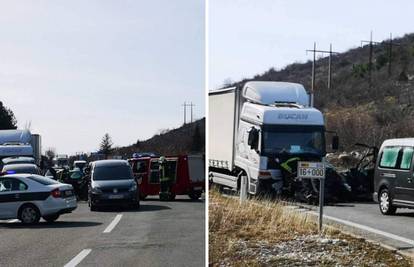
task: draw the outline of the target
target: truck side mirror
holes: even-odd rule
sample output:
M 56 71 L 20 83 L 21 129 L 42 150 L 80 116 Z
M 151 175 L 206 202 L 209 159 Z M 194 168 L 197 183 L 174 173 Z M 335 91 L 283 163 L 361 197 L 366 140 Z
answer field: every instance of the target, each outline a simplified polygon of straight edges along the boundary
M 248 144 L 252 149 L 257 150 L 258 150 L 258 148 L 259 132 L 256 128 L 252 127 L 249 132 L 248 139 Z
M 332 150 L 338 150 L 339 148 L 339 137 L 336 135 L 332 137 Z

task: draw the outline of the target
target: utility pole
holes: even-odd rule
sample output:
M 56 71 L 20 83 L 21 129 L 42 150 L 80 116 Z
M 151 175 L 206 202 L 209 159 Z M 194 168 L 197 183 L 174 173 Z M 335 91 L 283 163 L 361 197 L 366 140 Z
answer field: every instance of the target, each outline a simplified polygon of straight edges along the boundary
M 190 118 L 192 123 L 193 121 L 193 107 L 195 106 L 192 102 L 188 103 L 185 101 L 183 105 L 182 103 L 184 114 L 184 124 L 188 123 L 187 122 L 186 114 L 187 110 L 187 107 L 190 107 L 191 109 Z
M 193 107 L 195 106 L 191 101 L 189 105 L 191 109 L 191 121 L 190 121 L 192 124 L 193 120 Z
M 184 104 L 181 106 L 183 106 L 184 116 L 184 126 L 186 123 L 186 110 L 187 104 L 185 101 Z
M 396 43 L 393 42 L 392 33 L 390 33 L 389 47 L 388 54 L 388 76 L 390 77 L 392 73 L 392 47 L 395 46 L 400 46 L 400 44 Z
M 371 88 L 372 84 L 372 78 L 371 74 L 372 72 L 372 68 L 373 50 L 373 46 L 374 44 L 378 44 L 381 42 L 373 41 L 372 38 L 372 30 L 370 33 L 370 39 L 369 41 L 363 40 L 361 40 L 361 47 L 363 43 L 369 43 L 369 55 L 368 72 L 368 78 L 369 88 Z
M 316 61 L 316 53 L 320 53 L 324 54 L 325 53 L 329 53 L 329 57 L 328 76 L 328 89 L 330 89 L 332 85 L 332 68 L 331 64 L 332 60 L 332 54 L 336 54 L 339 52 L 333 52 L 332 49 L 332 44 L 330 44 L 330 49 L 329 51 L 319 50 L 316 49 L 316 42 L 314 42 L 314 49 L 312 50 L 306 50 L 306 52 L 313 52 L 312 74 L 311 92 L 310 95 L 310 106 L 313 107 L 314 105 L 314 99 L 315 81 Z

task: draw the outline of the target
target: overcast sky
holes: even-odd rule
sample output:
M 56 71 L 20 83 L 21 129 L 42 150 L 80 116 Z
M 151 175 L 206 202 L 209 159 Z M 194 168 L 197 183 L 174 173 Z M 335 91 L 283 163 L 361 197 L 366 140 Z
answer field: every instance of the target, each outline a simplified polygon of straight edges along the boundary
M 305 49 L 313 49 L 313 43 L 317 41 L 317 49 L 328 50 L 331 42 L 334 50 L 342 52 L 360 45 L 362 40 L 368 40 L 372 29 L 374 40 L 382 41 L 389 38 L 390 31 L 395 36 L 402 36 L 406 33 L 414 32 L 414 25 L 412 21 L 414 6 L 414 1 L 399 1 L 371 0 L 367 1 L 355 0 L 340 1 L 318 0 L 309 1 L 301 0 L 262 0 L 258 1 L 238 0 L 209 0 L 209 89 L 215 89 L 221 86 L 226 79 L 237 81 L 243 78 L 249 78 L 272 67 L 281 68 L 296 61 L 303 62 L 311 58 L 312 54 L 306 55 Z
M 32 132 L 42 134 L 43 148 L 55 147 L 58 153 L 71 153 L 96 150 L 103 135 L 108 132 L 116 145 L 128 145 L 150 137 L 160 129 L 177 127 L 184 123 L 181 104 L 186 100 L 195 103 L 195 118 L 204 117 L 204 4 L 203 0 L 111 1 L 100 0 L 76 1 L 8 1 L 0 0 L 0 100 L 14 111 L 20 128 L 30 122 Z

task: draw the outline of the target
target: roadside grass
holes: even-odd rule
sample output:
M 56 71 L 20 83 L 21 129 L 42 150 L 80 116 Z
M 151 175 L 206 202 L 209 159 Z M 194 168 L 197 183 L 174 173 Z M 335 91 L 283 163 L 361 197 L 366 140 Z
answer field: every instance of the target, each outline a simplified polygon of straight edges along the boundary
M 413 266 L 408 259 L 394 252 L 375 245 L 364 240 L 352 237 L 332 228 L 326 228 L 323 233 L 319 234 L 315 217 L 295 211 L 287 207 L 287 204 L 273 200 L 265 199 L 258 200 L 252 199 L 240 205 L 238 198 L 225 197 L 215 190 L 209 190 L 209 266 L 216 266 Z

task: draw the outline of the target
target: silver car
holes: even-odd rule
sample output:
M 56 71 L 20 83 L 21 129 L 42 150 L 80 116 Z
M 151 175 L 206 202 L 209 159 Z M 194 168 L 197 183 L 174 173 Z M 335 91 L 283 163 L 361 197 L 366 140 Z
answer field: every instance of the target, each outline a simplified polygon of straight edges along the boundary
M 77 204 L 72 185 L 61 183 L 51 179 L 42 176 L 30 174 L 9 174 L 11 175 L 0 176 L 0 219 L 18 219 L 25 224 L 29 224 L 38 223 L 41 217 L 48 222 L 53 222 L 62 214 L 71 212 L 77 208 Z

